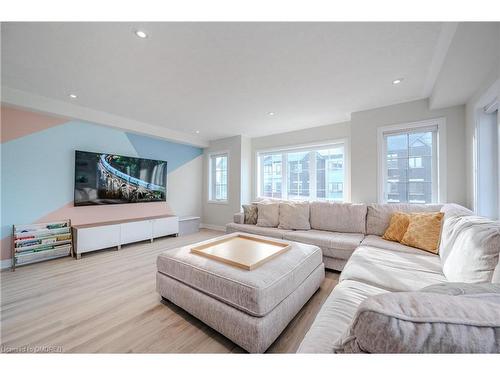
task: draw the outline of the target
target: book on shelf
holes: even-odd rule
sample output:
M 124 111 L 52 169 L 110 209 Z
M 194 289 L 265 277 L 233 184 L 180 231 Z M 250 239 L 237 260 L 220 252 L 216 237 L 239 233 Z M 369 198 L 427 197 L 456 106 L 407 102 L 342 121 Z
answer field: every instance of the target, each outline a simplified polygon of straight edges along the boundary
M 15 269 L 16 263 L 21 264 L 27 264 L 69 255 L 71 254 L 72 242 L 71 223 L 69 219 L 64 221 L 58 221 L 50 223 L 40 223 L 25 225 L 14 225 L 13 228 L 13 270 Z

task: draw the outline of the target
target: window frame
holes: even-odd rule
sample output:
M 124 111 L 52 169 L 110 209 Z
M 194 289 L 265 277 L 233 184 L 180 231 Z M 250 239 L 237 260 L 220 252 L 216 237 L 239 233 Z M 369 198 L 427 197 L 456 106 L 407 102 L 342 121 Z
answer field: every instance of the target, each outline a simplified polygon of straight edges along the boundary
M 344 151 L 343 161 L 344 165 L 343 200 L 337 202 L 350 202 L 350 140 L 347 138 L 341 138 L 319 143 L 311 143 L 264 149 L 255 150 L 254 158 L 255 162 L 254 177 L 255 184 L 254 186 L 255 190 L 254 199 L 261 199 L 270 198 L 260 195 L 263 188 L 263 169 L 260 164 L 260 157 L 267 154 L 282 154 L 281 181 L 281 191 L 286 193 L 286 198 L 272 198 L 275 199 L 288 199 L 288 164 L 286 154 L 296 152 L 307 152 L 338 147 L 343 145 Z M 310 186 L 316 186 L 316 166 L 310 169 Z M 311 201 L 317 200 L 316 196 L 317 192 L 316 189 L 310 189 L 310 194 L 308 199 L 303 199 Z M 316 165 L 316 162 L 311 155 L 310 163 Z
M 387 177 L 387 162 L 386 135 L 391 134 L 406 134 L 412 132 L 424 131 L 427 129 L 436 129 L 436 139 L 433 138 L 433 150 L 437 159 L 433 163 L 434 167 L 432 173 L 432 201 L 428 204 L 443 203 L 447 202 L 447 180 L 446 167 L 447 163 L 446 134 L 446 118 L 437 118 L 426 120 L 379 127 L 377 130 L 378 176 L 378 203 L 387 203 L 386 195 Z M 408 204 L 418 204 L 408 202 Z
M 228 150 L 213 152 L 208 154 L 208 197 L 207 202 L 213 204 L 228 204 L 229 198 L 229 185 L 230 163 L 230 154 Z M 215 181 L 216 181 L 215 174 L 216 172 L 213 164 L 213 160 L 218 157 L 226 157 L 227 161 L 226 164 L 227 168 L 226 173 L 226 188 L 227 190 L 226 195 L 226 199 L 216 199 L 214 195 L 216 190 Z

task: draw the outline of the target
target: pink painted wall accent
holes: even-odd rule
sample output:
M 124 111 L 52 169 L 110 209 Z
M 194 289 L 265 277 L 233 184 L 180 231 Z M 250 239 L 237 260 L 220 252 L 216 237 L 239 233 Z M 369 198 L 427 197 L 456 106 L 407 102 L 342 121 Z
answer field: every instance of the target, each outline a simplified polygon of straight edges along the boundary
M 40 218 L 37 222 L 48 222 L 63 219 L 71 219 L 72 224 L 76 225 L 128 219 L 151 216 L 173 214 L 167 203 L 163 202 L 138 203 L 130 204 L 123 204 L 100 206 L 87 206 L 75 207 L 71 201 L 68 204 Z
M 51 127 L 57 126 L 69 121 L 68 119 L 61 118 L 19 109 L 2 105 L 1 108 L 1 116 L 2 128 L 0 134 L 0 142 L 5 142 L 47 129 Z
M 71 201 L 69 203 L 58 209 L 40 218 L 36 222 L 40 223 L 60 220 L 65 219 L 71 219 L 73 225 L 85 224 L 144 217 L 161 215 L 174 214 L 167 203 L 161 202 L 126 204 L 99 206 L 89 206 L 75 207 Z M 1 240 L 0 260 L 11 259 L 11 249 L 12 243 L 11 235 Z
M 9 259 L 11 258 L 12 250 L 12 236 L 8 236 L 0 240 L 0 259 L 3 260 Z

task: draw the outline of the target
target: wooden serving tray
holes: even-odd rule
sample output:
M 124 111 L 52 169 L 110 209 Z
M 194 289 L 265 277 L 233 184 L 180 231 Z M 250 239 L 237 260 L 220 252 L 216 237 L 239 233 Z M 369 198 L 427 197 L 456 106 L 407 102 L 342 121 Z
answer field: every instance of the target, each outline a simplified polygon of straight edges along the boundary
M 282 241 L 244 234 L 236 233 L 231 235 L 216 239 L 191 248 L 192 253 L 247 270 L 252 270 L 258 267 L 277 256 L 288 250 L 291 246 L 290 244 Z

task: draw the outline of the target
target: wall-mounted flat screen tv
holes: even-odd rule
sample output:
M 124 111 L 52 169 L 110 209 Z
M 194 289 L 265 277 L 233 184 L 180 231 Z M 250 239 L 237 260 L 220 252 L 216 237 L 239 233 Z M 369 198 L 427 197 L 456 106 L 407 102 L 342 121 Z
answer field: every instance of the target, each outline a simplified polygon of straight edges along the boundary
M 166 201 L 167 161 L 155 160 L 132 157 L 103 153 L 96 153 L 76 150 L 75 155 L 75 177 L 74 206 L 80 206 L 113 204 Z

